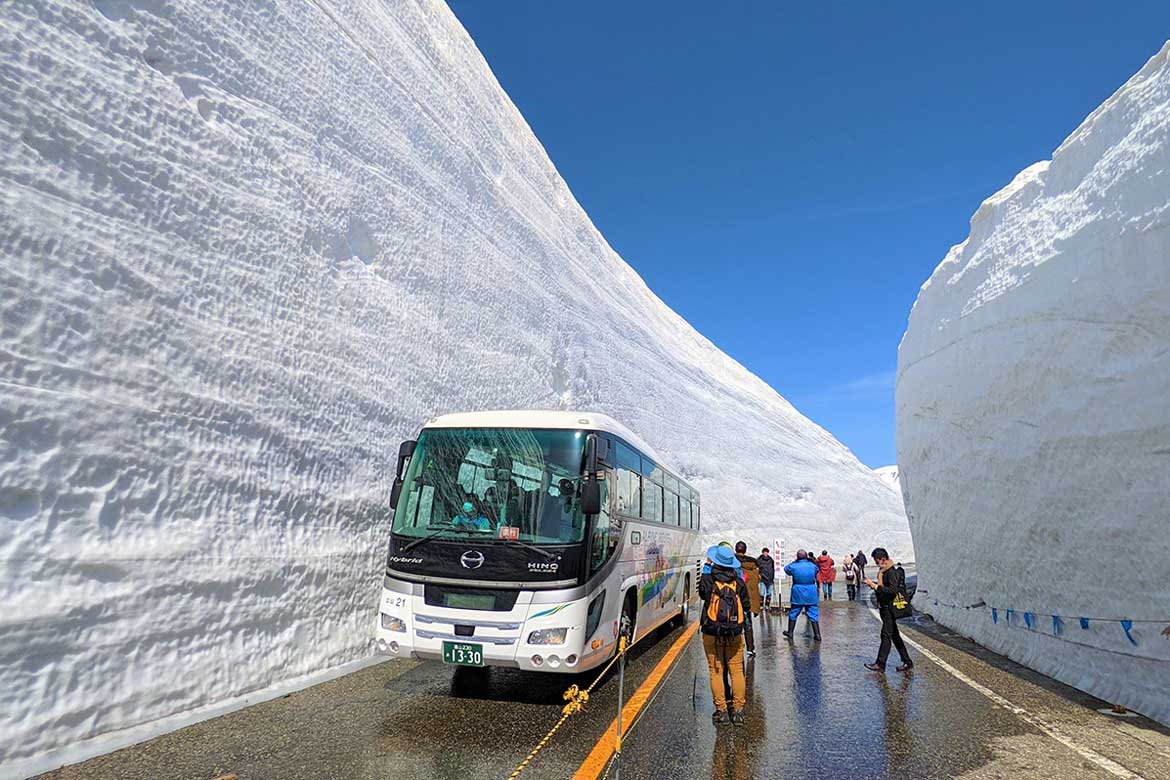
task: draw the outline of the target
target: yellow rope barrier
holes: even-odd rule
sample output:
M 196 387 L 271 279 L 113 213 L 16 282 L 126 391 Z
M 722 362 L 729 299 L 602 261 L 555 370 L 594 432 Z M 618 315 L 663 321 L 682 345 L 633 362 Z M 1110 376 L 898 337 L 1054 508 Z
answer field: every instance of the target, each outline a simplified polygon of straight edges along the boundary
M 562 710 L 562 716 L 507 778 L 507 780 L 516 780 L 532 761 L 548 743 L 559 729 L 572 715 L 583 712 L 593 690 L 615 663 L 632 648 L 635 643 L 627 643 L 627 638 L 623 635 L 619 640 L 619 647 L 618 651 L 586 689 L 580 689 L 576 684 L 566 690 L 562 697 L 567 701 Z

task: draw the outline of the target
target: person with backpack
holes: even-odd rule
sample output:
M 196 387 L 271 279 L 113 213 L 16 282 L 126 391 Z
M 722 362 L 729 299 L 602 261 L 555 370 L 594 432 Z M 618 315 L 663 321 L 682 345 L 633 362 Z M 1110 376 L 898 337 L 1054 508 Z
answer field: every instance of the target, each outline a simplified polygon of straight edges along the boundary
M 818 591 L 817 578 L 819 568 L 803 548 L 797 551 L 797 560 L 785 566 L 784 573 L 793 579 L 790 601 L 791 605 L 787 631 L 783 632 L 784 636 L 791 639 L 794 633 L 797 619 L 803 610 L 813 629 L 815 641 L 821 641 L 819 622 Z
M 770 555 L 769 549 L 765 547 L 756 561 L 759 572 L 760 581 L 759 586 L 760 596 L 763 603 L 762 608 L 766 611 L 770 611 L 772 598 L 774 594 L 775 570 L 775 561 Z
M 909 601 L 906 591 L 904 569 L 893 564 L 885 548 L 877 547 L 872 552 L 873 561 L 879 568 L 878 581 L 866 580 L 866 584 L 874 589 L 881 619 L 881 639 L 877 660 L 873 663 L 866 663 L 865 667 L 873 671 L 884 672 L 891 646 L 896 648 L 902 663 L 895 670 L 902 672 L 912 669 L 914 665 L 898 630 L 897 619 L 904 615 L 899 612 L 909 612 Z
M 748 588 L 742 577 L 740 563 L 731 549 L 717 545 L 708 549 L 707 556 L 711 563 L 711 572 L 700 577 L 699 594 L 703 602 L 700 618 L 700 630 L 703 636 L 703 644 L 709 667 L 709 676 L 714 705 L 713 722 L 717 725 L 734 724 L 743 726 L 746 701 L 746 684 L 743 666 L 746 633 L 751 631 L 750 613 L 751 603 Z M 725 675 L 730 677 L 732 702 L 730 713 L 728 707 Z
M 851 554 L 846 554 L 842 570 L 845 576 L 847 591 L 847 597 L 849 601 L 855 600 L 858 590 L 857 586 L 859 582 L 857 567 Z

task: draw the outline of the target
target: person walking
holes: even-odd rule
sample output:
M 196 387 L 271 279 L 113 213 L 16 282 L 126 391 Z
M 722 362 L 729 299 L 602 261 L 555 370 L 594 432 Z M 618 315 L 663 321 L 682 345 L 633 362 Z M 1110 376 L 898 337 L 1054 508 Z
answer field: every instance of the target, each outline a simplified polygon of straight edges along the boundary
M 881 639 L 877 660 L 873 663 L 866 663 L 865 667 L 873 671 L 884 672 L 891 645 L 896 649 L 902 662 L 895 670 L 902 672 L 912 669 L 914 665 L 898 630 L 893 604 L 896 596 L 905 591 L 904 571 L 899 567 L 895 567 L 885 548 L 877 547 L 872 552 L 873 559 L 878 568 L 878 581 L 866 580 L 866 584 L 874 589 L 881 620 Z
M 759 589 L 763 611 L 770 611 L 774 592 L 775 572 L 775 561 L 770 555 L 769 549 L 764 547 L 760 556 L 756 559 L 760 581 Z
M 858 582 L 859 584 L 865 580 L 866 576 L 865 568 L 868 562 L 868 561 L 863 551 L 859 549 L 856 556 L 854 558 L 854 562 L 858 569 Z
M 714 704 L 713 722 L 717 725 L 733 724 L 743 725 L 746 700 L 746 686 L 743 665 L 746 632 L 750 630 L 750 597 L 748 588 L 741 575 L 741 564 L 731 549 L 717 545 L 708 549 L 707 557 L 711 562 L 711 571 L 700 578 L 699 593 L 704 603 L 699 624 L 709 668 L 709 678 Z M 725 675 L 731 678 L 731 712 L 728 708 Z
M 819 613 L 817 583 L 818 567 L 805 550 L 801 549 L 797 551 L 797 559 L 784 567 L 784 573 L 792 579 L 788 628 L 783 634 L 786 638 L 792 639 L 797 619 L 801 612 L 805 613 L 812 627 L 815 641 L 821 641 L 821 634 L 819 624 Z
M 815 561 L 819 569 L 817 580 L 820 584 L 823 597 L 827 600 L 832 600 L 832 586 L 836 576 L 835 561 L 828 555 L 827 550 L 823 550 L 821 554 Z
M 755 558 L 748 554 L 746 542 L 737 540 L 735 547 L 735 557 L 741 566 L 745 583 L 748 589 L 751 607 L 749 621 L 749 630 L 746 631 L 747 657 L 752 659 L 756 654 L 754 642 L 754 620 L 759 617 L 761 604 L 759 568 Z
M 847 597 L 849 601 L 855 600 L 857 595 L 859 579 L 857 569 L 854 558 L 851 554 L 847 554 L 844 559 L 844 563 L 842 568 L 845 578 L 847 590 Z

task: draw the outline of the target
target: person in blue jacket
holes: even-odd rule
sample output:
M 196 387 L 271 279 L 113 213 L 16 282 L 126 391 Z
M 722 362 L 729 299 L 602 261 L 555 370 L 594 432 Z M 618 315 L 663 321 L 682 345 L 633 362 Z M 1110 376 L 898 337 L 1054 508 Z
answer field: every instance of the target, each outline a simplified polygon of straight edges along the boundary
M 466 501 L 462 506 L 462 512 L 458 514 L 452 521 L 452 525 L 457 528 L 464 530 L 491 530 L 491 523 L 481 512 L 477 511 L 475 504 L 470 501 Z
M 784 636 L 791 639 L 795 630 L 796 621 L 803 610 L 812 626 L 815 641 L 821 641 L 819 619 L 817 575 L 819 568 L 815 562 L 811 560 L 805 550 L 801 549 L 797 553 L 797 560 L 784 566 L 784 573 L 792 578 L 791 605 L 787 631 L 783 632 Z

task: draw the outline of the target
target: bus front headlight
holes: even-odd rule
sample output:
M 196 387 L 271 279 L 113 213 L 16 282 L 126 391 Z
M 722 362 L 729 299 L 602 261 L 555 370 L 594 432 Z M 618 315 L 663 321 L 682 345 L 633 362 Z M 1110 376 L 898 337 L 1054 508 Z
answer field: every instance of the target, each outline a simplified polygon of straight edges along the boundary
M 381 616 L 381 625 L 383 629 L 395 632 L 406 633 L 406 624 L 402 619 L 388 615 L 384 613 Z
M 568 629 L 566 626 L 561 628 L 544 629 L 531 632 L 528 638 L 528 644 L 535 645 L 563 645 L 566 641 Z

